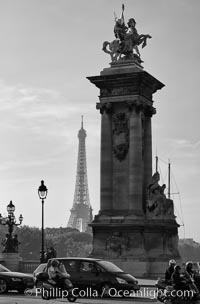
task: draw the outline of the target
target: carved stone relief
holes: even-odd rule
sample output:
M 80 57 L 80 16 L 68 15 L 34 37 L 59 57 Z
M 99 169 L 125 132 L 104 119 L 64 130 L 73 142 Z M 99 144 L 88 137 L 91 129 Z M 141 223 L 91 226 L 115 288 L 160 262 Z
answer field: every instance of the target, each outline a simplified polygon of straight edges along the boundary
M 118 113 L 113 116 L 113 151 L 116 158 L 120 161 L 124 160 L 128 152 L 129 148 L 129 135 L 128 120 L 125 113 Z
M 105 250 L 109 252 L 113 253 L 117 256 L 121 256 L 122 255 L 124 251 L 129 250 L 129 238 L 126 236 L 121 234 L 120 232 L 116 231 L 106 240 L 105 245 Z

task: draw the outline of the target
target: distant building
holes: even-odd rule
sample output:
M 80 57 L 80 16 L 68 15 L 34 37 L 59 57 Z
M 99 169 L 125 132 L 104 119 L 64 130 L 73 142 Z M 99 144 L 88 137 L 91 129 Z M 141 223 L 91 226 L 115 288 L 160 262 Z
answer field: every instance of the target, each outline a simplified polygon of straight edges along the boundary
M 60 227 L 54 228 L 56 227 L 51 228 L 47 227 L 46 229 L 45 227 L 45 238 L 48 239 L 52 239 L 54 237 L 64 234 L 69 233 L 67 232 L 71 231 L 71 229 L 67 227 Z
M 75 228 L 82 232 L 91 231 L 88 225 L 92 220 L 92 209 L 90 203 L 88 187 L 87 171 L 86 152 L 85 140 L 87 135 L 83 127 L 83 115 L 82 117 L 81 128 L 78 133 L 79 142 L 78 155 L 77 168 L 76 181 L 74 197 L 71 213 L 68 223 L 67 227 Z
M 182 238 L 184 239 L 179 239 L 179 245 L 186 245 L 195 247 L 199 247 L 200 245 L 199 243 L 195 241 L 191 238 Z
M 198 262 L 200 259 L 200 243 L 199 243 L 195 241 L 191 238 L 185 238 L 183 239 L 179 239 L 179 251 L 182 258 L 182 260 L 185 264 L 188 261 Z M 200 270 L 200 266 L 198 266 L 199 268 Z

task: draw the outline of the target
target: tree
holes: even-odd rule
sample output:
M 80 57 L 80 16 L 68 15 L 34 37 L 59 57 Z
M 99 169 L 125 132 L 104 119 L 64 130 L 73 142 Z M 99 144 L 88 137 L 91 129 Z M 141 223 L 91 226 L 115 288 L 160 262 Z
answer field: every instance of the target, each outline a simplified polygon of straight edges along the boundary
M 57 257 L 68 256 L 77 256 L 87 257 L 92 249 L 92 234 L 84 232 L 79 232 L 79 230 L 70 228 L 61 228 L 46 228 L 44 232 L 45 234 L 45 248 L 54 247 L 57 252 Z M 40 257 L 41 243 L 41 229 L 34 227 L 24 226 L 20 226 L 15 229 L 15 234 L 18 234 L 18 239 L 20 243 L 19 248 L 19 253 L 21 257 L 25 260 L 35 260 L 39 261 Z M 1 233 L 0 236 L 3 239 L 7 230 L 5 228 L 4 230 L 0 230 Z
M 49 227 L 48 230 L 49 235 L 51 235 L 51 239 L 57 252 L 58 256 L 80 256 L 84 257 L 88 256 L 92 249 L 92 235 L 89 233 L 84 232 L 80 232 L 76 229 L 70 228 L 55 229 L 54 227 L 54 236 L 51 232 Z
M 19 246 L 19 252 L 21 257 L 26 260 L 39 260 L 40 255 L 41 243 L 41 232 L 39 228 L 26 226 L 16 227 L 16 234 L 18 234 L 18 238 L 20 243 L 22 243 Z
M 184 262 L 191 261 L 196 262 L 200 260 L 200 244 L 196 242 L 191 239 L 189 239 L 189 241 L 186 239 L 182 239 L 180 240 L 179 241 L 179 250 L 181 257 L 183 261 Z

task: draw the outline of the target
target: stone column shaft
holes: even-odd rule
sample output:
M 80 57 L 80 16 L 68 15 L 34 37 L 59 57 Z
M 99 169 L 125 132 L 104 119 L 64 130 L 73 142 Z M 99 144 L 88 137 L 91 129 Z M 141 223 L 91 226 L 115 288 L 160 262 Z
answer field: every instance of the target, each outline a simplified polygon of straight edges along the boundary
M 145 116 L 144 121 L 144 176 L 143 185 L 144 201 L 144 205 L 146 201 L 147 190 L 147 187 L 151 179 L 152 175 L 152 136 L 151 121 L 151 117 L 149 116 Z
M 101 212 L 112 209 L 112 181 L 113 183 L 112 174 L 112 123 L 112 119 L 111 114 L 106 112 L 107 111 L 103 111 L 101 121 L 101 158 L 100 179 L 100 208 Z
M 129 210 L 134 211 L 133 213 L 137 214 L 141 214 L 143 209 L 142 202 L 142 177 L 143 173 L 142 154 L 142 127 L 141 112 L 137 112 L 134 106 L 130 114 L 130 135 L 129 158 Z

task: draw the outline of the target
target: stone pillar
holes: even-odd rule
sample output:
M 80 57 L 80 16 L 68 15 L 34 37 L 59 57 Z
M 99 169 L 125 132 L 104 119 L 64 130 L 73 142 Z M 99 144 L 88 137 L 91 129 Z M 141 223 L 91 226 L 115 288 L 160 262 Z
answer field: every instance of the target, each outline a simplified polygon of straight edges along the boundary
M 112 115 L 111 117 L 112 110 L 112 106 L 110 103 L 106 103 L 102 104 L 98 103 L 97 105 L 97 109 L 100 109 L 100 112 L 102 116 L 101 119 L 101 158 L 100 163 L 101 161 L 100 174 L 100 213 L 107 213 L 111 212 L 112 208 L 112 190 L 113 192 L 112 185 L 113 181 L 112 176 Z
M 141 215 L 143 210 L 141 202 L 142 202 L 142 179 L 143 173 L 142 150 L 142 125 L 141 112 L 139 107 L 134 103 L 129 103 L 130 115 L 130 122 L 129 153 L 129 208 L 130 212 L 136 215 Z
M 22 262 L 22 258 L 19 255 L 19 253 L 1 253 L 0 255 L 0 259 L 5 262 L 5 266 L 12 271 L 19 271 L 19 265 L 21 260 Z
M 114 262 L 125 271 L 139 276 L 146 275 L 159 276 L 163 273 L 169 259 L 173 258 L 177 259 L 179 256 L 175 240 L 178 226 L 172 211 L 169 216 L 162 214 L 145 216 L 146 200 L 146 189 L 152 176 L 152 148 L 151 117 L 154 111 L 153 104 L 153 94 L 164 86 L 164 85 L 133 62 L 125 62 L 117 62 L 105 69 L 97 76 L 87 77 L 91 82 L 100 89 L 100 101 L 97 105 L 102 115 L 101 120 L 101 200 L 100 211 L 90 225 L 93 231 L 93 249 L 91 256 L 97 258 L 102 258 Z M 168 202 L 169 210 L 173 207 Z M 165 241 L 166 250 L 162 248 Z
M 152 135 L 151 118 L 154 113 L 155 115 L 156 110 L 152 107 L 148 107 L 148 109 L 144 111 L 143 128 L 144 132 L 143 137 L 143 151 L 144 165 L 143 184 L 143 188 L 144 206 L 144 210 L 146 207 L 147 191 L 147 187 L 151 179 L 152 175 Z

